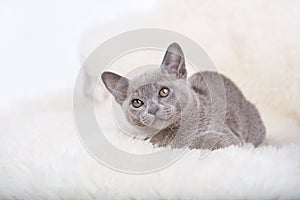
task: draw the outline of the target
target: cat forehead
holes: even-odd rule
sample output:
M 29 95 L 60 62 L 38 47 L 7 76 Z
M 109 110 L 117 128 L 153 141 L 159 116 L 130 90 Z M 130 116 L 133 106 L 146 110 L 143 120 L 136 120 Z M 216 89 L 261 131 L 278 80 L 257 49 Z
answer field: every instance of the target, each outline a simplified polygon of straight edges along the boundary
M 156 83 L 146 83 L 148 84 L 140 85 L 139 87 L 132 91 L 132 94 L 136 96 L 142 96 L 147 97 L 152 96 L 152 94 L 157 92 L 157 91 L 161 86 L 160 84 Z
M 164 73 L 160 70 L 152 70 L 154 71 L 149 71 L 142 74 L 134 78 L 131 82 L 129 88 L 130 91 L 133 91 L 139 89 L 150 87 L 150 88 L 156 86 L 156 87 L 160 85 L 160 83 L 164 83 L 174 81 L 172 80 L 176 80 L 174 78 Z

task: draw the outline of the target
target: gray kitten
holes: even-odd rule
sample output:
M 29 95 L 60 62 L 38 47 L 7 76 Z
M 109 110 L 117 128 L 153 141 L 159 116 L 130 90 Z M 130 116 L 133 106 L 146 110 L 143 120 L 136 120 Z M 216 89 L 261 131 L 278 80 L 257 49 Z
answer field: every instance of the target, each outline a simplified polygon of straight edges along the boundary
M 257 146 L 261 144 L 265 137 L 265 128 L 256 107 L 247 100 L 235 84 L 225 76 L 216 72 L 211 72 L 207 71 L 195 73 L 187 81 L 187 73 L 184 56 L 180 46 L 174 42 L 168 48 L 165 55 L 160 69 L 145 72 L 131 80 L 111 72 L 103 72 L 102 79 L 106 87 L 112 94 L 115 98 L 116 102 L 120 104 L 128 122 L 150 138 L 150 142 L 159 146 L 170 146 L 173 148 L 189 147 L 191 149 L 195 148 L 214 149 L 226 147 L 232 145 L 241 145 L 246 142 L 251 143 Z M 223 87 L 224 91 L 224 99 L 221 94 Z M 221 80 L 222 85 L 216 83 Z

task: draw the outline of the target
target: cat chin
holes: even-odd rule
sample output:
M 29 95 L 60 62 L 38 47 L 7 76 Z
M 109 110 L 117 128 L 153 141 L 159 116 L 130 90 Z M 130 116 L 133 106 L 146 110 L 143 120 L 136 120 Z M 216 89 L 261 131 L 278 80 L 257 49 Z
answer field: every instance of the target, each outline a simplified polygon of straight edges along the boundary
M 150 122 L 148 117 L 147 120 L 144 119 L 144 122 L 142 119 L 141 122 L 138 124 L 132 124 L 133 126 L 142 131 L 147 131 L 151 132 L 155 131 L 159 132 L 159 131 L 168 127 L 169 125 L 169 123 L 166 123 L 166 121 L 162 119 L 157 118 L 153 118 Z
M 168 127 L 170 124 L 165 121 L 165 119 L 161 119 L 157 117 L 156 117 L 154 121 L 150 124 L 146 127 L 148 127 L 153 129 L 159 131 Z
M 164 121 L 169 120 L 174 116 L 171 115 L 157 115 L 156 118 L 158 120 Z
M 142 114 L 140 118 L 140 122 L 145 126 L 151 126 L 153 127 L 158 126 L 160 127 L 164 125 L 165 124 L 169 124 L 166 121 L 171 119 L 172 117 L 172 115 L 168 114 L 170 115 L 156 115 L 146 114 Z

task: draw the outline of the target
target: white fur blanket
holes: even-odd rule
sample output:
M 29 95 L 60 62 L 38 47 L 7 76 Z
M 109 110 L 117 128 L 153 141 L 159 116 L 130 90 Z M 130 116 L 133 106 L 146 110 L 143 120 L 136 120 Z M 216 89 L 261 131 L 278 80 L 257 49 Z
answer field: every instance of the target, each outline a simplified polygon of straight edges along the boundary
M 105 167 L 93 159 L 86 151 L 80 143 L 74 127 L 73 115 L 69 96 L 65 98 L 56 96 L 51 99 L 35 99 L 34 103 L 23 104 L 21 110 L 4 113 L 1 117 L 2 122 L 0 140 L 0 198 L 9 199 L 13 198 L 36 199 L 104 199 L 108 198 L 119 199 L 128 199 L 132 198 L 141 199 L 182 199 L 191 198 L 195 199 L 204 198 L 266 198 L 270 199 L 281 198 L 296 198 L 300 196 L 299 188 L 300 184 L 300 134 L 292 134 L 293 130 L 297 128 L 297 123 L 292 120 L 284 119 L 271 113 L 270 118 L 275 122 L 280 119 L 292 129 L 281 130 L 279 125 L 275 128 L 281 132 L 277 135 L 275 131 L 269 131 L 267 138 L 270 144 L 255 148 L 250 145 L 239 147 L 232 146 L 228 148 L 214 151 L 204 158 L 200 156 L 201 150 L 189 151 L 173 165 L 155 173 L 140 175 L 133 175 L 120 173 Z M 125 140 L 121 137 L 114 137 L 114 141 L 137 151 L 147 148 L 147 144 L 129 139 Z

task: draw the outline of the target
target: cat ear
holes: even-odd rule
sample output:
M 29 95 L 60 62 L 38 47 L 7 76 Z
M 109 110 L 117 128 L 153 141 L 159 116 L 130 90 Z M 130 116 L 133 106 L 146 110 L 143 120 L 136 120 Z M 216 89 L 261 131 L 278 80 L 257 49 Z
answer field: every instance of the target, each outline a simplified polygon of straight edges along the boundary
M 185 60 L 183 52 L 180 46 L 176 43 L 172 43 L 168 48 L 163 59 L 161 66 L 162 71 L 163 71 L 169 74 L 175 74 L 177 78 L 184 79 L 186 79 L 187 75 L 187 71 L 185 65 Z
M 129 84 L 129 80 L 126 78 L 114 73 L 110 72 L 104 72 L 101 76 L 103 82 L 106 87 L 109 91 L 115 98 L 115 99 L 120 105 L 123 103 L 127 96 L 127 92 Z

